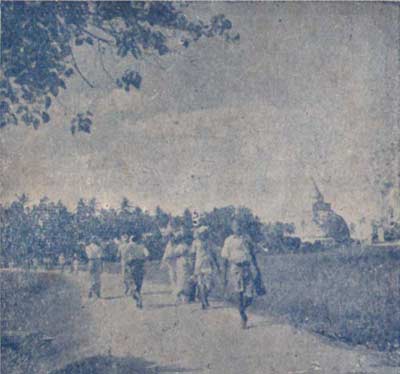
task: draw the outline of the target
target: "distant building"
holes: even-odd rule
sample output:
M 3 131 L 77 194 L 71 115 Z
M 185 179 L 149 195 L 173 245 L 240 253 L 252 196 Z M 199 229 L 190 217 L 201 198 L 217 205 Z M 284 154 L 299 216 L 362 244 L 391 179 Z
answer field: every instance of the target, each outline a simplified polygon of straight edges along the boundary
M 302 224 L 297 233 L 301 237 L 304 242 L 314 243 L 319 241 L 323 244 L 331 245 L 348 243 L 351 239 L 349 227 L 344 219 L 332 209 L 331 204 L 325 201 L 324 197 L 313 179 L 314 191 L 312 198 L 312 211 L 307 213 L 311 215 L 303 220 Z

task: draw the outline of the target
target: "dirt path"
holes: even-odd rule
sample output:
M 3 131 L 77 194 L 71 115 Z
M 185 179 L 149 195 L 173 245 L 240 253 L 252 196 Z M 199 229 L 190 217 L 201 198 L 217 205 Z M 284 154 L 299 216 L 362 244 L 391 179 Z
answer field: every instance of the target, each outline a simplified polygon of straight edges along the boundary
M 383 367 L 378 365 L 376 359 L 362 350 L 332 345 L 309 333 L 295 329 L 286 324 L 279 324 L 271 318 L 251 315 L 249 329 L 244 331 L 239 328 L 239 318 L 236 310 L 220 302 L 214 302 L 211 309 L 205 312 L 196 304 L 175 306 L 167 285 L 146 283 L 143 290 L 144 310 L 137 310 L 133 301 L 122 296 L 122 284 L 116 275 L 103 274 L 103 299 L 92 301 L 84 298 L 83 308 L 92 316 L 92 327 L 83 331 L 93 331 L 88 344 L 80 348 L 79 356 L 90 357 L 94 356 L 119 358 L 138 357 L 149 362 L 155 362 L 154 372 L 198 372 L 210 374 L 233 373 L 271 374 L 278 373 L 292 374 L 333 373 L 380 373 L 391 374 L 398 373 L 398 368 Z M 81 277 L 79 285 L 84 296 L 86 287 L 85 278 Z M 126 373 L 122 370 L 114 373 Z
M 87 274 L 82 272 L 79 276 L 67 274 L 61 277 L 55 274 L 47 295 L 42 293 L 39 300 L 41 307 L 33 310 L 36 314 L 28 317 L 44 334 L 55 336 L 51 346 L 33 361 L 30 354 L 21 358 L 32 361 L 27 367 L 32 374 L 124 374 L 189 373 L 224 374 L 276 374 L 351 374 L 371 373 L 378 374 L 397 374 L 399 368 L 385 367 L 378 363 L 378 357 L 364 350 L 330 344 L 319 337 L 278 322 L 272 318 L 250 315 L 249 330 L 240 330 L 238 311 L 221 302 L 213 302 L 210 310 L 202 311 L 199 304 L 175 306 L 167 284 L 145 282 L 143 293 L 144 309 L 138 310 L 131 299 L 122 296 L 122 283 L 117 275 L 103 274 L 102 300 L 90 300 L 86 299 L 87 285 Z M 7 365 L 10 373 L 25 373 L 24 365 Z M 28 304 L 21 304 L 19 308 L 31 309 Z

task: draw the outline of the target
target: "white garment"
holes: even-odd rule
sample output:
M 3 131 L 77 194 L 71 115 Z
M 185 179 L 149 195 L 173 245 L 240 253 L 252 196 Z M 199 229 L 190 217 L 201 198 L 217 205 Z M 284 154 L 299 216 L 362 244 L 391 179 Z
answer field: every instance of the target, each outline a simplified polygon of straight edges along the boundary
M 161 268 L 167 268 L 169 273 L 170 283 L 173 289 L 173 293 L 176 295 L 180 292 L 184 290 L 191 276 L 190 248 L 185 244 L 181 243 L 177 245 L 172 244 L 174 243 L 169 242 L 165 250 L 162 260 L 161 264 Z
M 248 239 L 245 237 L 234 235 L 232 235 L 225 239 L 224 245 L 221 252 L 221 257 L 226 259 L 233 263 L 251 262 L 252 259 L 248 242 Z
M 94 243 L 92 243 L 85 248 L 85 249 L 88 259 L 98 259 L 102 258 L 102 251 L 100 247 Z
M 177 281 L 176 262 L 177 258 L 174 254 L 174 247 L 172 243 L 168 242 L 162 259 L 160 268 L 163 269 L 167 268 L 169 277 L 170 284 L 172 288 L 173 293 L 176 294 L 177 292 Z
M 150 254 L 146 247 L 142 244 L 134 243 L 135 242 L 130 242 L 128 243 L 123 243 L 121 244 L 119 249 L 124 263 L 131 262 L 129 261 L 136 260 L 144 260 L 149 257 Z
M 174 245 L 170 242 L 169 241 L 164 252 L 164 254 L 162 260 L 162 265 L 167 263 L 169 261 L 176 257 L 174 253 L 175 252 Z
M 191 280 L 193 268 L 193 264 L 190 252 L 188 246 L 184 244 L 179 244 L 177 247 L 178 253 L 184 253 L 180 256 L 176 258 L 176 289 L 177 293 L 185 291 L 188 287 Z
M 208 274 L 212 273 L 213 268 L 211 256 L 209 252 L 202 241 L 198 239 L 197 239 L 193 241 L 192 246 L 192 250 L 195 254 L 195 259 L 194 274 L 197 275 L 206 273 Z
M 73 270 L 74 272 L 78 272 L 79 268 L 79 260 L 75 259 L 74 259 L 72 264 Z

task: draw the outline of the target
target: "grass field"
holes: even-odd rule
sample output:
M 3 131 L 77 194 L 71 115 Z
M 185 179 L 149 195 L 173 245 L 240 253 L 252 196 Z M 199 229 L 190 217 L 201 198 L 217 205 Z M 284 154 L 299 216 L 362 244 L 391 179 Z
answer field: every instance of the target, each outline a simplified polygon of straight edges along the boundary
M 375 349 L 389 351 L 399 351 L 400 345 L 400 248 L 367 248 L 363 250 L 355 247 L 320 253 L 273 255 L 264 255 L 259 257 L 259 263 L 267 290 L 267 295 L 258 299 L 253 307 L 253 311 L 282 317 L 294 325 L 352 345 L 360 344 Z M 43 288 L 50 284 L 54 286 L 52 275 L 42 274 L 39 282 L 21 275 L 13 280 L 14 286 L 19 289 L 18 295 L 9 296 L 14 291 L 4 286 L 4 278 L 8 275 L 3 273 L 2 304 L 3 315 L 12 315 L 12 309 L 17 306 L 6 301 L 25 300 L 40 295 Z M 159 270 L 159 262 L 148 263 L 146 280 L 157 283 L 168 283 L 168 277 L 165 272 Z M 114 263 L 106 263 L 104 271 L 110 273 L 118 273 L 118 265 Z M 24 320 L 29 323 L 31 311 L 27 310 Z
M 334 250 L 330 252 L 307 254 L 269 255 L 259 259 L 267 289 L 267 295 L 257 301 L 255 308 L 275 315 L 284 316 L 292 323 L 318 333 L 356 345 L 361 344 L 378 350 L 396 350 L 400 346 L 400 248 L 367 248 L 363 250 L 356 248 Z

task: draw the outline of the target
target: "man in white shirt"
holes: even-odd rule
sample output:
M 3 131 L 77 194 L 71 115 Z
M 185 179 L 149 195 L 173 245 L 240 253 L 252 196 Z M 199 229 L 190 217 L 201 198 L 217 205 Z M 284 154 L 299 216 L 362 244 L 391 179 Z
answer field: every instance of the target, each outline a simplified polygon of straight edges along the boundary
M 247 307 L 251 305 L 254 297 L 254 278 L 252 269 L 253 265 L 253 261 L 249 239 L 245 236 L 240 234 L 238 222 L 234 221 L 232 224 L 233 235 L 226 238 L 222 250 L 221 255 L 227 262 L 231 268 L 230 275 L 232 276 L 234 292 L 238 295 L 238 306 L 241 319 L 241 324 L 243 329 L 247 328 L 247 324 L 248 318 L 246 312 Z
M 143 243 L 141 235 L 138 234 L 130 237 L 128 241 L 122 241 L 119 248 L 124 275 L 124 281 L 126 289 L 126 293 L 128 296 L 132 296 L 135 301 L 138 308 L 142 308 L 142 302 L 141 291 L 143 283 L 145 271 L 145 262 L 150 255 L 148 250 Z

